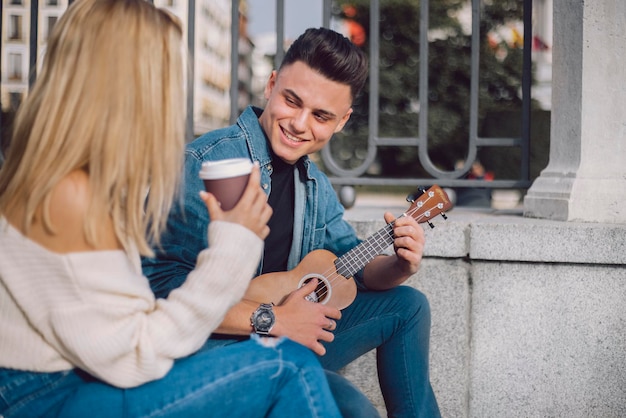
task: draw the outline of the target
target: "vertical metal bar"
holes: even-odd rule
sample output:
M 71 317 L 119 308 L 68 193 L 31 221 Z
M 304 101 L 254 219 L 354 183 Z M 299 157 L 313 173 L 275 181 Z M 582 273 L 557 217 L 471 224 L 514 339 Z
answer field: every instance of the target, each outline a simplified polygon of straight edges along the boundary
M 522 133 L 521 150 L 522 154 L 521 161 L 521 176 L 522 180 L 530 180 L 530 152 L 531 130 L 531 78 L 532 64 L 531 60 L 532 44 L 532 0 L 524 0 L 523 23 L 524 30 L 523 49 L 522 86 Z
M 332 5 L 332 0 L 324 0 L 323 3 L 322 26 L 326 28 L 330 28 L 331 11 Z
M 239 50 L 238 46 L 239 34 L 239 0 L 232 0 L 231 15 L 231 65 L 230 102 L 230 117 L 229 119 L 231 124 L 235 124 L 239 111 L 238 101 L 239 97 L 239 78 L 238 74 L 239 64 Z
M 420 152 L 427 152 L 428 122 L 428 46 L 429 8 L 429 0 L 420 1 L 420 4 L 419 59 L 419 108 L 418 131 L 418 144 Z
M 284 38 L 285 26 L 284 22 L 285 8 L 284 0 L 277 0 L 276 3 L 276 52 L 274 64 L 277 70 L 280 65 L 284 56 Z
M 470 166 L 476 158 L 477 152 L 478 125 L 479 105 L 479 85 L 480 63 L 480 38 L 481 0 L 472 0 L 472 23 L 471 46 L 470 81 L 470 114 L 468 142 L 468 153 L 465 163 L 464 170 Z
M 187 89 L 187 109 L 186 132 L 186 138 L 188 142 L 192 141 L 195 137 L 194 128 L 194 93 L 195 61 L 194 56 L 195 48 L 195 0 L 189 0 L 188 3 L 187 45 L 188 55 L 188 66 Z
M 29 54 L 29 89 L 32 88 L 36 78 L 36 63 L 38 51 L 37 50 L 38 41 L 37 37 L 38 29 L 38 0 L 31 0 L 30 15 L 30 34 L 29 43 L 30 47 Z
M 370 89 L 369 106 L 369 129 L 368 140 L 369 144 L 375 144 L 379 134 L 379 115 L 378 111 L 379 103 L 379 73 L 380 35 L 380 7 L 379 0 L 372 0 L 370 4 L 370 74 L 369 85 Z

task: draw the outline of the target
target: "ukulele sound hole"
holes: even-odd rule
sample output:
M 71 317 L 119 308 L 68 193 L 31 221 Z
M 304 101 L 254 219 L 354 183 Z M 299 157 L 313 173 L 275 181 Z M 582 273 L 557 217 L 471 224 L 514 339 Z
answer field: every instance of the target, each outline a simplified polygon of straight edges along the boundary
M 301 279 L 298 287 L 300 288 L 307 284 L 313 279 L 318 278 L 318 284 L 314 292 L 310 293 L 304 298 L 312 302 L 325 304 L 330 298 L 332 289 L 325 277 L 317 274 L 309 274 Z

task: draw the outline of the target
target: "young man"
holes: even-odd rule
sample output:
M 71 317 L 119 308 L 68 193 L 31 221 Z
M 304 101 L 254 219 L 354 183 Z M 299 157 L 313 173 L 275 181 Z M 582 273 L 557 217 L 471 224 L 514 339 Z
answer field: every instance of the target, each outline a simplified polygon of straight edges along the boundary
M 367 77 L 367 60 L 362 52 L 341 35 L 328 29 L 308 29 L 296 40 L 287 52 L 279 69 L 272 73 L 265 89 L 266 106 L 264 110 L 250 107 L 243 112 L 235 125 L 203 135 L 188 146 L 186 163 L 185 209 L 171 215 L 162 250 L 155 259 L 144 259 L 144 270 L 158 296 L 163 296 L 180 285 L 195 263 L 197 253 L 208 244 L 203 239 L 209 220 L 197 193 L 204 188 L 198 176 L 203 161 L 246 157 L 258 162 L 262 170 L 261 184 L 268 194 L 273 213 L 259 273 L 291 270 L 311 251 L 322 248 L 340 256 L 360 243 L 351 226 L 342 219 L 344 211 L 328 179 L 307 156 L 326 146 L 334 133 L 339 132 L 350 118 L 353 100 L 363 87 Z M 215 345 L 228 344 L 248 336 L 252 332 L 287 337 L 308 347 L 318 354 L 340 407 L 345 415 L 361 416 L 372 411 L 357 411 L 363 396 L 332 373 L 370 350 L 377 349 L 379 379 L 389 417 L 439 417 L 439 409 L 429 381 L 429 351 L 430 313 L 428 301 L 422 293 L 408 286 L 399 286 L 419 269 L 424 243 L 423 230 L 411 216 L 397 218 L 394 227 L 394 255 L 378 256 L 356 275 L 358 290 L 355 301 L 342 311 L 323 304 L 311 302 L 304 297 L 315 289 L 314 282 L 290 294 L 285 301 L 275 306 L 244 299 L 229 311 L 213 339 Z M 255 314 L 264 314 L 270 319 L 268 324 L 254 323 Z M 384 213 L 386 223 L 394 220 L 392 213 Z

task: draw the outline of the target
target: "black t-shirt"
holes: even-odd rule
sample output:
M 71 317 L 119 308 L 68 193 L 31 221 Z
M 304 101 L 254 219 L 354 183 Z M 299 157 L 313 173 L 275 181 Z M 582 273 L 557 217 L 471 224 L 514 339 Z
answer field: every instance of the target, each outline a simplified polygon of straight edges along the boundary
M 272 161 L 273 169 L 271 176 L 272 186 L 268 201 L 273 210 L 273 213 L 268 223 L 270 230 L 269 236 L 265 239 L 265 244 L 262 273 L 266 273 L 286 270 L 288 258 L 291 247 L 293 236 L 295 189 L 294 188 L 294 167 L 286 163 L 279 158 L 274 156 Z

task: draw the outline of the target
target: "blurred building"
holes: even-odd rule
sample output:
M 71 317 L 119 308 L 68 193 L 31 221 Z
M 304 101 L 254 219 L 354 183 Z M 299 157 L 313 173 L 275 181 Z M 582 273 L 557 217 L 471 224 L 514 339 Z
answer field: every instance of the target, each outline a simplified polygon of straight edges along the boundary
M 195 5 L 195 34 L 193 52 L 194 63 L 193 74 L 193 83 L 194 87 L 193 98 L 194 134 L 200 134 L 211 129 L 224 126 L 228 123 L 230 103 L 229 91 L 230 87 L 230 56 L 231 4 L 230 0 L 196 0 Z M 179 17 L 183 23 L 183 27 L 187 30 L 189 13 L 187 0 L 155 0 L 155 5 L 166 8 Z
M 248 33 L 248 11 L 247 2 L 241 1 L 239 9 L 239 14 L 238 51 L 239 55 L 238 76 L 238 104 L 237 108 L 240 114 L 249 104 L 254 103 L 253 80 L 254 76 L 253 59 L 253 54 L 255 47 L 254 43 Z
M 231 55 L 231 0 L 196 0 L 194 14 L 194 34 L 192 51 L 194 64 L 193 71 L 193 99 L 194 133 L 198 135 L 210 130 L 228 125 L 230 117 Z M 1 95 L 2 111 L 7 112 L 15 111 L 29 90 L 30 61 L 31 0 L 2 0 L 2 36 L 0 48 Z M 240 2 L 239 65 L 239 88 L 238 109 L 242 109 L 252 101 L 252 71 L 251 58 L 254 46 L 247 33 L 247 9 L 245 0 Z M 36 55 L 37 63 L 40 64 L 49 34 L 58 19 L 68 7 L 68 0 L 40 0 L 38 5 Z M 189 0 L 154 0 L 155 5 L 168 9 L 180 18 L 186 31 L 188 27 L 189 7 Z
M 2 23 L 0 65 L 1 78 L 0 99 L 2 103 L 2 111 L 7 112 L 16 110 L 23 99 L 28 90 L 29 84 L 31 44 L 31 0 L 2 0 Z M 44 0 L 38 3 L 37 32 L 35 57 L 39 60 L 42 55 L 49 35 L 57 21 L 67 7 L 67 0 Z

